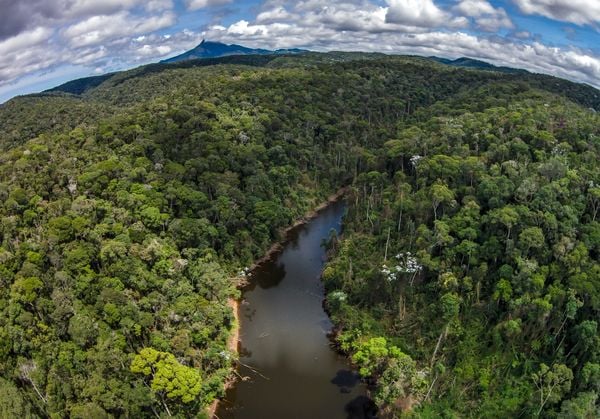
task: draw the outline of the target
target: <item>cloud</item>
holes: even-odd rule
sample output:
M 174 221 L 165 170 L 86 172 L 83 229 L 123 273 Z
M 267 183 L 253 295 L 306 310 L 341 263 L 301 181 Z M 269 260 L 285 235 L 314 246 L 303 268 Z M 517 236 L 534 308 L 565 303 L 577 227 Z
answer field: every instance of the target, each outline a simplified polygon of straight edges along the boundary
M 68 27 L 61 32 L 62 37 L 72 46 L 77 47 L 87 46 L 99 44 L 116 38 L 141 34 L 155 31 L 175 24 L 176 16 L 171 12 L 166 12 L 161 15 L 151 16 L 133 16 L 128 12 L 120 12 L 113 15 L 104 15 L 94 16 L 78 23 Z
M 60 58 L 53 54 L 47 45 L 47 41 L 53 32 L 51 29 L 39 27 L 33 30 L 24 32 L 0 42 L 0 70 L 0 84 L 13 79 L 21 75 L 46 68 L 51 65 L 57 62 Z
M 600 21 L 600 1 L 596 0 L 512 0 L 521 10 L 524 14 L 538 14 L 554 20 L 569 22 L 579 25 L 597 25 Z
M 458 5 L 452 9 L 458 13 L 473 19 L 478 29 L 487 32 L 497 32 L 499 29 L 504 28 L 513 29 L 514 25 L 506 12 L 503 8 L 495 8 L 486 0 L 461 0 Z
M 174 5 L 172 0 L 148 0 L 144 5 L 145 10 L 149 12 L 154 12 L 173 9 Z
M 105 0 L 101 1 L 91 0 L 55 0 L 54 4 L 60 8 L 58 14 L 60 17 L 73 18 L 77 18 L 96 15 L 108 15 L 123 10 L 129 9 L 139 4 L 144 4 L 144 0 Z
M 23 0 L 6 3 L 8 7 L 1 26 L 4 36 L 0 38 L 0 86 L 12 84 L 21 77 L 40 71 L 50 71 L 60 65 L 101 67 L 121 62 L 120 68 L 137 61 L 139 56 L 148 52 L 143 50 L 138 54 L 137 49 L 128 46 L 132 37 L 153 32 L 173 25 L 176 20 L 175 14 L 170 10 L 173 6 L 172 0 L 105 0 L 101 2 L 86 0 L 47 0 L 40 3 L 40 7 L 29 11 L 29 20 L 24 24 L 15 24 L 5 31 L 4 18 L 7 22 L 14 17 L 17 21 L 26 12 L 25 8 L 39 5 L 35 0 Z M 163 47 L 152 48 L 157 56 L 169 52 Z M 158 12 L 149 12 L 150 8 Z M 124 9 L 133 7 L 132 11 Z M 5 35 L 13 32 L 10 36 Z
M 396 23 L 415 26 L 426 27 L 436 27 L 442 25 L 449 15 L 437 7 L 432 0 L 388 0 L 389 8 L 386 15 L 386 21 L 390 23 Z
M 186 0 L 186 5 L 189 10 L 196 10 L 209 7 L 215 6 L 219 6 L 228 4 L 232 2 L 232 0 Z
M 258 22 L 268 22 L 285 20 L 290 19 L 294 17 L 294 15 L 290 14 L 283 6 L 279 6 L 272 9 L 267 10 L 262 12 L 257 15 L 256 20 Z
M 363 31 L 375 34 L 386 32 L 422 32 L 428 29 L 421 26 L 421 22 L 407 19 L 402 22 L 393 22 L 388 19 L 390 8 L 377 5 L 368 1 L 352 0 L 333 2 L 322 0 L 307 0 L 294 3 L 289 12 L 281 3 L 269 2 L 270 8 L 266 9 L 257 16 L 256 22 L 260 24 L 267 23 L 282 23 L 301 20 L 303 26 L 313 28 L 326 28 L 339 32 L 358 32 Z M 454 19 L 447 15 L 452 24 L 462 22 L 462 18 Z M 333 31 L 330 36 L 337 36 Z
M 155 45 L 145 44 L 136 50 L 138 57 L 159 57 L 164 56 L 172 52 L 172 47 L 165 45 Z
M 99 60 L 107 56 L 107 50 L 103 45 L 98 48 L 92 48 L 83 50 L 73 59 L 72 63 L 78 65 L 90 65 L 95 63 Z
M 316 27 L 325 27 L 340 31 L 364 31 L 376 33 L 388 30 L 404 30 L 397 25 L 391 25 L 387 23 L 385 18 L 387 9 L 385 8 L 365 3 L 363 7 L 357 8 L 355 4 L 347 2 L 339 2 L 333 5 L 317 7 L 313 9 L 308 9 L 302 15 L 297 15 L 297 19 L 302 19 L 305 26 Z M 308 5 L 306 3 L 299 5 L 306 9 Z
M 101 1 L 91 0 L 0 0 L 0 9 L 2 13 L 2 20 L 0 26 L 0 40 L 16 35 L 26 30 L 41 26 L 53 26 L 75 19 L 79 19 L 99 15 L 106 15 L 129 9 L 145 3 L 145 0 L 105 0 Z
M 0 42 L 0 56 L 6 57 L 5 56 L 19 50 L 23 50 L 40 44 L 46 41 L 47 39 L 52 33 L 51 29 L 41 27 L 28 32 L 22 33 L 6 40 Z
M 437 7 L 432 0 L 386 0 L 389 6 L 386 16 L 386 22 L 410 26 L 433 28 L 444 26 L 463 27 L 467 24 L 466 19 L 458 17 L 454 17 Z
M 154 34 L 140 36 L 133 39 L 124 45 L 115 46 L 115 48 L 121 57 L 126 58 L 123 63 L 142 63 L 151 60 L 160 59 L 175 55 L 195 47 L 202 39 L 202 34 L 200 33 L 188 30 L 184 30 L 176 33 L 164 35 Z
M 509 35 L 519 39 L 524 39 L 522 40 L 528 39 L 532 37 L 532 35 L 530 32 L 526 31 L 517 31 L 515 32 L 509 34 Z

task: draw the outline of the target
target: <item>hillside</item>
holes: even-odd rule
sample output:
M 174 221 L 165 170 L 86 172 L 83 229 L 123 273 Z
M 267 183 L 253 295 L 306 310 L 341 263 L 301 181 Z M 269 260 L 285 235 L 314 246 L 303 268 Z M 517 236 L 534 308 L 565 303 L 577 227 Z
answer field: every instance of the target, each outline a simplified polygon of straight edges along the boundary
M 172 63 L 194 59 L 209 58 L 215 58 L 233 55 L 258 55 L 281 54 L 285 54 L 302 53 L 307 51 L 299 49 L 281 49 L 276 51 L 272 51 L 263 49 L 255 49 L 233 44 L 229 45 L 218 42 L 212 42 L 204 40 L 194 48 L 179 55 L 161 61 L 161 63 Z
M 437 57 L 428 57 L 431 59 L 440 63 L 452 66 L 458 67 L 471 68 L 483 70 L 497 71 L 501 72 L 512 73 L 529 73 L 525 70 L 521 70 L 504 66 L 496 66 L 486 62 L 469 58 L 463 57 L 454 60 Z
M 600 344 L 597 321 L 600 316 L 600 190 L 600 116 L 600 92 L 588 86 L 546 76 L 453 67 L 422 58 L 353 53 L 307 53 L 233 56 L 150 65 L 98 79 L 74 82 L 45 94 L 15 98 L 0 107 L 0 406 L 0 417 L 201 417 L 212 400 L 222 397 L 237 356 L 226 347 L 235 320 L 227 299 L 237 295 L 235 277 L 281 237 L 280 232 L 342 186 L 349 186 L 351 203 L 343 235 L 329 242 L 330 261 L 322 276 L 328 293 L 327 306 L 338 329 L 337 342 L 371 385 L 382 416 L 412 414 L 418 417 L 595 417 L 600 389 Z

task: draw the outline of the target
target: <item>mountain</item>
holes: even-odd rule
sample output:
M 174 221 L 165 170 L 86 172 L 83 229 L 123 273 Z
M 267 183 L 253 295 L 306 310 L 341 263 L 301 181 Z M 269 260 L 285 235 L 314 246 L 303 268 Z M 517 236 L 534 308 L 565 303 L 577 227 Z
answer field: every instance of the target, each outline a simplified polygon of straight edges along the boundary
M 485 62 L 464 57 L 455 60 L 433 57 L 390 55 L 378 53 L 348 52 L 333 51 L 324 54 L 297 49 L 281 49 L 268 53 L 229 55 L 197 59 L 181 59 L 177 61 L 154 63 L 123 71 L 73 80 L 38 94 L 25 95 L 24 99 L 38 96 L 59 95 L 65 94 L 78 96 L 89 95 L 96 90 L 106 90 L 132 79 L 143 78 L 148 75 L 170 71 L 176 69 L 188 69 L 218 65 L 240 65 L 256 67 L 301 66 L 339 65 L 355 61 L 368 61 L 408 63 L 431 66 L 466 68 L 483 71 L 488 74 L 503 73 L 504 81 L 524 82 L 536 87 L 567 97 L 573 101 L 596 111 L 600 110 L 600 92 L 587 84 L 573 82 L 548 75 L 531 73 L 524 70 L 495 66 Z M 231 51 L 268 51 L 204 41 L 199 45 L 221 45 L 221 53 L 227 48 Z M 18 115 L 15 115 L 15 124 L 20 125 Z M 176 60 L 176 56 L 169 60 Z M 121 100 L 127 100 L 124 96 Z
M 466 57 L 461 57 L 457 59 L 453 60 L 434 56 L 428 57 L 428 58 L 443 64 L 456 67 L 472 68 L 482 70 L 495 71 L 509 73 L 529 73 L 525 70 L 502 66 L 496 66 L 487 62 Z
M 306 50 L 296 49 L 281 49 L 273 51 L 264 49 L 255 49 L 233 44 L 229 45 L 222 43 L 203 40 L 198 46 L 188 51 L 174 57 L 160 61 L 163 63 L 171 63 L 194 59 L 205 58 L 213 58 L 234 55 L 257 55 L 280 54 L 294 54 L 306 52 Z

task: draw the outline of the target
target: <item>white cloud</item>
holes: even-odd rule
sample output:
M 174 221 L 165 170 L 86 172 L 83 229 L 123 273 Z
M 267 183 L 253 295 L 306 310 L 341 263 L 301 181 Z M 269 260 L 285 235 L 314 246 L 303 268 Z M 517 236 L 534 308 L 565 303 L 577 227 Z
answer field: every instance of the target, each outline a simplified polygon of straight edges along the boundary
M 0 25 L 0 39 L 10 37 L 26 30 L 41 26 L 46 27 L 55 27 L 94 16 L 115 14 L 121 11 L 130 10 L 142 7 L 150 13 L 174 8 L 173 0 L 47 0 L 0 0 L 0 9 L 2 13 L 2 21 Z
M 40 44 L 46 41 L 53 31 L 47 28 L 38 27 L 34 30 L 25 32 L 0 42 L 0 56 L 6 57 L 5 56 L 17 50 L 23 50 Z
M 591 25 L 600 23 L 600 1 L 596 0 L 512 0 L 525 14 L 538 14 L 554 20 L 569 22 L 579 25 Z
M 452 17 L 449 13 L 438 8 L 432 0 L 386 0 L 389 6 L 386 16 L 386 22 L 410 26 L 433 28 L 444 26 L 460 27 L 466 25 L 466 19 Z
M 379 32 L 390 30 L 402 30 L 399 25 L 388 24 L 385 20 L 387 8 L 380 7 L 369 4 L 365 4 L 363 8 L 357 8 L 354 4 L 350 3 L 339 2 L 331 6 L 325 6 L 311 10 L 307 10 L 302 16 L 297 18 L 302 20 L 306 26 L 322 27 L 326 27 L 340 31 L 356 31 Z M 308 7 L 305 3 L 302 7 Z
M 184 30 L 174 34 L 160 35 L 156 34 L 152 34 L 136 38 L 124 46 L 119 48 L 119 52 L 125 63 L 142 63 L 164 58 L 181 53 L 194 47 L 202 40 L 202 35 L 192 31 Z
M 460 0 L 459 4 L 454 7 L 454 11 L 469 17 L 473 19 L 478 29 L 487 32 L 496 32 L 500 29 L 503 28 L 513 29 L 514 25 L 506 12 L 503 8 L 495 8 L 486 0 Z
M 306 0 L 295 3 L 290 12 L 281 5 L 275 5 L 273 9 L 267 9 L 257 16 L 256 23 L 282 23 L 301 20 L 304 27 L 317 28 L 327 28 L 339 32 L 358 32 L 363 31 L 373 33 L 389 32 L 393 31 L 400 32 L 421 32 L 427 30 L 418 22 L 410 21 L 410 25 L 387 20 L 390 7 L 382 7 L 365 0 L 349 0 L 334 2 L 322 0 Z M 449 15 L 449 24 L 454 25 L 465 20 L 461 18 L 452 19 Z M 337 36 L 333 32 L 331 36 Z
M 47 42 L 53 31 L 50 29 L 41 27 L 30 31 L 23 32 L 0 42 L 0 71 L 0 84 L 3 84 L 21 75 L 33 72 L 47 67 L 57 62 L 60 58 L 53 54 L 51 48 L 48 48 Z
M 104 14 L 105 15 L 111 14 L 120 11 L 129 9 L 140 4 L 146 3 L 142 0 L 104 0 L 100 1 L 94 0 L 55 0 L 50 2 L 55 4 L 61 9 L 57 10 L 61 17 L 71 18 L 84 17 Z
M 284 7 L 281 6 L 259 13 L 256 18 L 256 22 L 265 22 L 290 19 L 294 17 L 294 15 L 290 14 Z
M 196 10 L 209 7 L 223 5 L 231 3 L 234 0 L 186 0 L 186 5 L 189 10 Z
M 532 35 L 530 32 L 526 31 L 518 31 L 513 34 L 516 38 L 523 39 L 527 39 L 532 37 Z
M 476 17 L 488 14 L 494 14 L 496 10 L 487 0 L 461 0 L 459 4 L 454 9 L 458 11 L 467 16 Z
M 150 12 L 154 12 L 172 9 L 174 5 L 172 0 L 150 0 L 146 2 L 145 1 L 144 7 L 146 11 Z
M 153 45 L 145 44 L 136 50 L 137 54 L 141 57 L 162 57 L 167 55 L 172 52 L 172 48 L 167 45 Z
M 82 50 L 72 61 L 73 64 L 82 65 L 90 65 L 107 56 L 108 51 L 103 45 L 98 48 L 93 48 Z
M 96 45 L 117 38 L 147 33 L 173 25 L 176 20 L 175 14 L 168 12 L 161 15 L 144 17 L 133 16 L 128 12 L 120 12 L 114 15 L 101 15 L 92 17 L 64 29 L 61 34 L 71 46 L 78 47 Z

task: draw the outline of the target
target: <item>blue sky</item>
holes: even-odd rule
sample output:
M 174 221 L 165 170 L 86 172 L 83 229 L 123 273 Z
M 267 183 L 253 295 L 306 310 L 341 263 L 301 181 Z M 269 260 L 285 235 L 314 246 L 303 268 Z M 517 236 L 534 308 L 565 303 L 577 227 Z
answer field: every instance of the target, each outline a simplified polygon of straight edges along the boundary
M 263 48 L 298 47 L 320 51 L 338 50 L 371 51 L 399 54 L 435 55 L 450 58 L 466 56 L 500 64 L 551 74 L 600 87 L 600 0 L 301 0 L 249 0 L 0 0 L 0 103 L 16 95 L 40 91 L 72 79 L 133 67 L 173 56 L 195 46 L 203 39 Z

